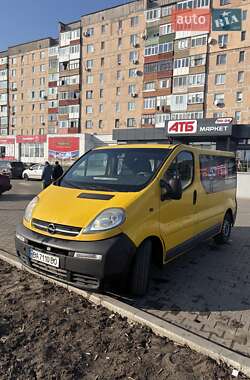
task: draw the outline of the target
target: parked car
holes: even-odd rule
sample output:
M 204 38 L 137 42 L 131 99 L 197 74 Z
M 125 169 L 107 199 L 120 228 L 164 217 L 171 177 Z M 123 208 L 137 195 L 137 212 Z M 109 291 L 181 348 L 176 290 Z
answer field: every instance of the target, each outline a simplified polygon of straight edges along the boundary
M 41 180 L 42 179 L 42 175 L 44 167 L 44 165 L 42 164 L 34 164 L 29 168 L 24 170 L 22 174 L 22 177 L 27 181 L 33 179 Z
M 8 176 L 11 178 L 22 178 L 22 174 L 25 168 L 24 163 L 20 161 L 16 161 L 0 160 L 0 174 L 3 174 Z
M 10 183 L 10 180 L 8 176 L 0 174 L 0 195 L 4 192 L 9 191 L 12 187 Z

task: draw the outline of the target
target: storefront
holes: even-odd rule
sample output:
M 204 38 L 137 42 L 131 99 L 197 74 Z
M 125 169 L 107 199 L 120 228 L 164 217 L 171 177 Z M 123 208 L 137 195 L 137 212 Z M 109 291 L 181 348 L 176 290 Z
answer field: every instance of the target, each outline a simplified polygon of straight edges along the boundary
M 235 152 L 238 159 L 240 170 L 250 170 L 250 125 L 242 125 L 234 124 L 233 118 L 207 118 L 209 119 L 187 120 L 175 120 L 167 121 L 165 128 L 147 128 L 135 129 L 113 130 L 113 139 L 118 142 L 137 143 L 149 142 L 168 143 L 174 144 L 177 143 L 192 144 L 212 149 L 226 150 Z
M 14 160 L 15 158 L 15 138 L 9 137 L 0 137 L 0 159 L 10 160 Z
M 46 158 L 45 152 L 46 152 L 47 137 L 48 136 L 44 135 L 24 136 L 18 135 L 20 136 L 16 136 L 16 142 L 18 145 L 18 159 L 22 161 L 22 162 L 33 163 L 43 163 Z

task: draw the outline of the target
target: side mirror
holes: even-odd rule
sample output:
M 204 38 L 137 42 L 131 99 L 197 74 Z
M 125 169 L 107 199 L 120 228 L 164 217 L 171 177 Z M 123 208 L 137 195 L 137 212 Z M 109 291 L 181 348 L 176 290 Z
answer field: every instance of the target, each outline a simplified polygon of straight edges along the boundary
M 178 178 L 174 179 L 172 179 L 168 181 L 168 182 L 163 179 L 160 180 L 161 194 L 161 200 L 163 201 L 167 199 L 171 199 L 178 200 L 182 198 L 182 187 L 181 180 Z

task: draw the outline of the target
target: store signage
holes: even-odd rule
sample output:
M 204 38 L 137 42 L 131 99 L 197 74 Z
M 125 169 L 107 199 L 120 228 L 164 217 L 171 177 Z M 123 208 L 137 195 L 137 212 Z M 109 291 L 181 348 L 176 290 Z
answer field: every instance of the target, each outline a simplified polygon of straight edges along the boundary
M 220 136 L 218 135 L 224 136 L 228 135 L 228 136 L 232 134 L 232 126 L 233 118 L 207 118 L 209 119 L 188 120 L 184 120 L 168 121 L 166 132 L 168 136 L 172 136 L 176 135 L 181 136 Z
M 172 28 L 174 32 L 185 31 L 195 31 L 210 32 L 211 18 L 210 8 L 206 8 L 200 9 L 194 8 L 192 9 L 184 9 L 178 10 L 180 9 L 173 10 L 171 17 L 172 24 Z
M 47 140 L 47 136 L 45 135 L 41 135 L 25 136 L 20 135 L 16 136 L 16 142 L 19 143 L 45 143 Z
M 11 144 L 15 144 L 15 138 L 0 138 L 0 145 Z
M 215 31 L 241 31 L 242 29 L 242 12 L 240 8 L 236 9 L 230 8 L 226 8 L 228 9 L 214 9 L 212 15 L 212 30 Z
M 197 120 L 181 120 L 179 121 L 169 121 L 168 126 L 168 134 L 186 134 L 184 133 L 192 134 L 197 132 Z
M 68 137 L 64 136 L 62 137 L 49 137 L 48 144 L 49 154 L 49 158 L 53 159 L 70 160 L 75 159 L 79 157 L 79 137 Z

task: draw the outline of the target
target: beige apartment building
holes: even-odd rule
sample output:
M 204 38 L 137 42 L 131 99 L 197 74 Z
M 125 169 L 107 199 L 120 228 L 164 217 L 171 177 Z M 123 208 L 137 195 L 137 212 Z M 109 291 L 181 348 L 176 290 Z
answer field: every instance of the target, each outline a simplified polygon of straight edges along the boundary
M 219 117 L 223 116 L 234 117 L 238 123 L 245 124 L 250 123 L 250 85 L 250 33 L 249 26 L 250 4 L 250 0 L 235 0 L 231 1 L 225 0 L 213 0 L 213 8 L 221 9 L 238 8 L 242 9 L 242 31 L 236 31 L 211 32 L 208 45 L 209 59 L 207 70 L 208 74 L 207 94 L 206 103 L 206 117 Z
M 9 84 L 9 135 L 43 135 L 47 133 L 48 129 L 48 93 L 49 61 L 49 48 L 57 42 L 49 38 L 39 40 L 8 48 L 9 66 L 9 74 L 8 78 Z
M 145 20 L 144 13 L 145 6 L 143 0 L 122 5 L 81 17 L 82 33 L 82 85 L 81 120 L 82 132 L 90 130 L 96 133 L 110 132 L 115 128 L 140 127 L 143 108 L 143 81 L 144 47 Z

